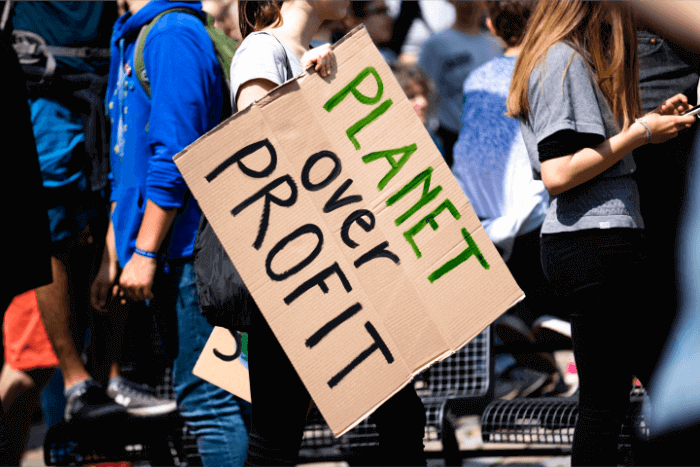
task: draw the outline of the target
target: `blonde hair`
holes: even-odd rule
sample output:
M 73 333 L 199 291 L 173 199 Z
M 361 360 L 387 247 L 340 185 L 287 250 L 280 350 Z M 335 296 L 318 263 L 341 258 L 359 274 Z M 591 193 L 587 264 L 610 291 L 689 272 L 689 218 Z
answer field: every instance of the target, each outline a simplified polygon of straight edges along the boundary
M 516 62 L 507 103 L 508 115 L 515 118 L 528 118 L 530 111 L 528 98 L 529 78 L 536 65 L 543 61 L 549 48 L 561 41 L 569 42 L 582 56 L 586 65 L 597 77 L 598 84 L 614 115 L 623 122 L 623 128 L 628 128 L 641 113 L 641 101 L 639 85 L 636 30 L 634 17 L 630 9 L 621 2 L 568 0 L 541 0 L 534 12 L 522 44 L 523 49 Z

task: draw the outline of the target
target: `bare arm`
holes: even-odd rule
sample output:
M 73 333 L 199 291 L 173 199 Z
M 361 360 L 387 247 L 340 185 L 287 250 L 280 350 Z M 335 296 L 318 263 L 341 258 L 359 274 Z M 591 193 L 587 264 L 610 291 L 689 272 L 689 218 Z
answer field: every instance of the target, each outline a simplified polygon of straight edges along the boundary
M 550 194 L 557 195 L 586 182 L 610 168 L 627 154 L 647 142 L 647 133 L 645 128 L 640 122 L 636 122 L 628 128 L 593 148 L 584 148 L 571 155 L 550 159 L 541 163 L 541 169 L 542 181 Z M 652 135 L 650 143 L 656 144 L 664 142 L 676 136 L 680 130 L 690 127 L 695 120 L 694 116 L 685 117 L 678 115 L 689 107 L 686 96 L 679 94 L 667 101 L 654 111 L 644 116 L 643 119 L 649 127 Z
M 266 79 L 259 78 L 248 81 L 241 85 L 238 90 L 237 101 L 237 108 L 240 110 L 245 108 L 257 100 L 263 97 L 269 92 L 277 86 L 274 82 Z M 306 52 L 301 59 L 302 68 L 306 69 L 314 64 L 314 69 L 323 77 L 328 77 L 335 66 L 335 58 L 330 45 L 325 45 Z
M 700 9 L 697 2 L 691 1 L 668 0 L 660 1 L 645 1 L 636 0 L 627 2 L 638 14 L 642 23 L 661 36 L 695 53 L 700 55 Z
M 168 209 L 164 209 L 159 206 L 149 199 L 147 202 L 143 218 L 136 242 L 136 247 L 146 251 L 156 252 L 160 250 L 161 245 L 167 234 L 174 220 L 178 210 L 174 208 Z
M 266 79 L 254 79 L 244 83 L 239 87 L 237 99 L 237 108 L 240 110 L 245 108 L 254 102 L 260 99 L 277 86 L 274 82 Z
M 134 253 L 125 266 L 119 279 L 121 298 L 125 296 L 137 301 L 153 298 L 152 287 L 157 267 L 157 258 L 151 258 Z M 137 236 L 136 247 L 147 252 L 158 252 L 177 214 L 177 209 L 164 209 L 148 199 L 143 219 Z
M 111 219 L 111 215 L 116 207 L 116 202 L 111 203 L 110 217 L 101 264 L 97 274 L 91 285 L 90 294 L 92 307 L 99 311 L 107 311 L 106 306 L 110 293 L 114 295 L 118 292 L 116 284 L 118 272 L 118 263 L 113 223 Z M 114 288 L 111 292 L 109 288 Z
M 635 123 L 626 130 L 600 144 L 594 148 L 584 148 L 573 154 L 547 160 L 541 163 L 541 174 L 543 183 L 550 194 L 557 195 L 586 182 L 605 171 L 619 161 L 628 153 L 644 144 L 646 140 L 646 129 L 639 123 Z

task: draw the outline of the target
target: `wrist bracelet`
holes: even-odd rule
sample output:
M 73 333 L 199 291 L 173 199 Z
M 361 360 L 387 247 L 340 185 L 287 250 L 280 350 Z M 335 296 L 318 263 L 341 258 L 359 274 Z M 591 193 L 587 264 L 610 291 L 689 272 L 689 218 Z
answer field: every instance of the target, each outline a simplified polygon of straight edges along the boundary
M 143 250 L 136 247 L 134 251 L 135 253 L 148 258 L 157 258 L 157 254 L 156 253 Z
M 646 140 L 647 144 L 651 139 L 652 137 L 652 133 L 649 126 L 648 125 L 642 118 L 636 118 L 634 122 L 638 122 L 643 125 L 646 131 L 646 136 L 647 134 Z

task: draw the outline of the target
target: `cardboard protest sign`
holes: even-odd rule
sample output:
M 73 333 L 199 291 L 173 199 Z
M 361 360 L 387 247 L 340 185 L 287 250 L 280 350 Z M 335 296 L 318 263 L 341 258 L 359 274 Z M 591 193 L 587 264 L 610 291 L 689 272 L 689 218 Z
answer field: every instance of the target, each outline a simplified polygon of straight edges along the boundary
M 194 368 L 193 373 L 251 403 L 251 395 L 248 370 L 248 333 L 233 332 L 220 327 L 215 327 L 201 354 L 212 358 L 200 358 Z
M 175 162 L 281 344 L 333 432 L 339 435 L 350 429 L 430 365 L 462 347 L 523 296 L 471 208 L 468 201 L 364 28 L 357 28 L 334 46 L 337 68 L 328 78 L 307 72 L 277 88 L 249 108 L 244 109 L 177 155 Z M 224 366 L 208 345 L 199 361 L 199 375 L 220 373 Z

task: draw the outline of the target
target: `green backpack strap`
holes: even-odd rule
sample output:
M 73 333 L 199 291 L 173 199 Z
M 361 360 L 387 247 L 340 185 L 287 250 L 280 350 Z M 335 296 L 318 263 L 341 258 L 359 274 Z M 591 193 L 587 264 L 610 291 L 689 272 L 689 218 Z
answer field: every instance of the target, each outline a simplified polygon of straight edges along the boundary
M 214 27 L 215 18 L 207 13 L 205 27 L 213 43 L 219 64 L 223 73 L 223 77 L 228 85 L 230 82 L 230 74 L 232 59 L 239 45 L 238 42 L 226 35 L 223 30 Z
M 144 56 L 144 49 L 147 35 L 158 20 L 167 13 L 176 12 L 190 14 L 196 16 L 202 20 L 206 30 L 213 44 L 222 73 L 222 77 L 225 84 L 225 88 L 228 89 L 230 81 L 230 71 L 232 59 L 238 46 L 237 42 L 229 37 L 221 30 L 214 27 L 214 18 L 208 14 L 199 14 L 192 9 L 184 8 L 173 8 L 162 12 L 140 30 L 136 42 L 134 54 L 134 70 L 142 87 L 150 100 L 151 94 L 151 87 L 145 67 Z

